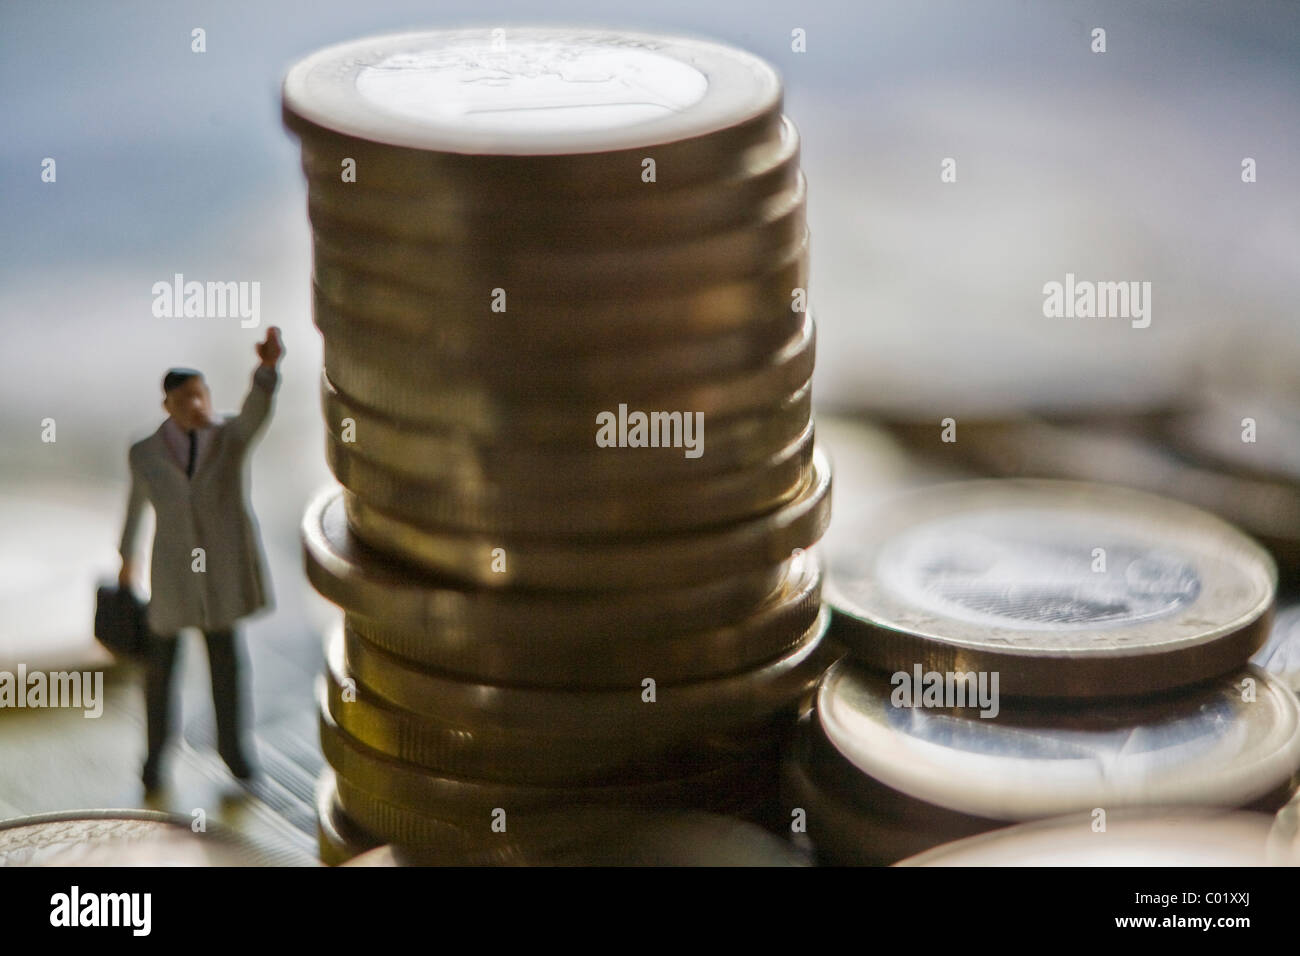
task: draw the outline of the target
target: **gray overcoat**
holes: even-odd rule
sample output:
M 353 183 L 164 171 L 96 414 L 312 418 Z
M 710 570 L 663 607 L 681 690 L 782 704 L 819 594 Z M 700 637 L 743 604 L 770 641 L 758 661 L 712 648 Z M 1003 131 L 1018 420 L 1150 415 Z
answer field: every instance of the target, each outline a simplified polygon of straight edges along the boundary
M 161 428 L 129 448 L 131 487 L 119 553 L 126 559 L 134 555 L 146 500 L 154 506 L 156 522 L 151 565 L 151 598 L 148 610 L 149 627 L 160 636 L 172 636 L 184 626 L 216 631 L 231 626 L 237 619 L 274 606 L 258 525 L 248 503 L 247 457 L 268 418 L 279 376 L 274 368 L 259 366 L 240 412 L 235 416 L 217 416 L 216 432 L 196 462 L 192 479 L 171 453 Z M 203 548 L 202 566 L 194 551 Z

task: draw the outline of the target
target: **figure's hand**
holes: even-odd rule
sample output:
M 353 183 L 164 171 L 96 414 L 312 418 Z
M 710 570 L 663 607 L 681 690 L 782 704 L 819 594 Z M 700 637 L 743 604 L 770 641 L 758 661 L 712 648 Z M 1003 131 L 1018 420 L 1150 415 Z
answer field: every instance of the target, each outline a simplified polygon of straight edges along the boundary
M 132 587 L 134 576 L 134 563 L 127 559 L 123 559 L 122 566 L 118 578 L 119 587 L 128 589 Z
M 278 327 L 272 326 L 267 329 L 267 334 L 264 342 L 256 346 L 256 350 L 262 365 L 274 369 L 285 351 L 280 338 L 280 331 Z

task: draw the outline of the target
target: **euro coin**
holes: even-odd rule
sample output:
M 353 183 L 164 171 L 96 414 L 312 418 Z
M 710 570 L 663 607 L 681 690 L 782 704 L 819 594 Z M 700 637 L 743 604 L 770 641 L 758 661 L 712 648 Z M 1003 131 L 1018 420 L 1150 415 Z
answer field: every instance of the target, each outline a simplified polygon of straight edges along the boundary
M 769 512 L 789 501 L 807 480 L 813 452 L 813 430 L 811 423 L 796 440 L 770 459 L 748 469 L 689 481 L 663 482 L 646 489 L 585 490 L 574 496 L 561 475 L 551 484 L 541 484 L 541 473 L 527 489 L 487 479 L 450 483 L 419 482 L 386 470 L 353 452 L 351 444 L 327 439 L 327 460 L 336 478 L 354 494 L 381 510 L 416 525 L 437 529 L 560 537 L 630 535 L 686 531 L 726 524 Z
M 354 631 L 345 631 L 346 669 L 357 681 L 400 709 L 464 727 L 494 727 L 503 730 L 538 730 L 590 738 L 593 734 L 652 735 L 680 739 L 755 725 L 795 705 L 820 675 L 827 661 L 818 651 L 830 616 L 824 610 L 785 654 L 750 671 L 688 683 L 659 683 L 649 674 L 636 686 L 616 690 L 584 691 L 479 684 L 417 668 L 369 644 Z
M 751 146 L 780 136 L 780 78 L 763 60 L 725 46 L 689 39 L 598 30 L 529 27 L 506 30 L 468 29 L 374 37 L 328 47 L 296 63 L 284 80 L 284 121 L 307 142 L 309 157 L 340 141 L 356 149 L 359 174 L 429 194 L 459 185 L 487 195 L 508 185 L 552 193 L 584 193 L 598 185 L 603 192 L 633 192 L 646 186 L 643 161 L 648 147 L 665 171 L 665 184 L 685 185 Z
M 552 631 L 541 631 L 539 619 L 526 616 L 540 601 L 521 597 L 511 605 L 523 619 L 515 626 L 480 627 L 468 634 L 465 626 L 403 627 L 348 612 L 347 627 L 368 644 L 416 666 L 422 666 L 477 683 L 586 689 L 640 688 L 648 674 L 665 683 L 680 683 L 739 673 L 785 655 L 804 639 L 807 628 L 814 624 L 820 605 L 821 564 L 813 549 L 792 558 L 786 578 L 770 596 L 748 614 L 722 626 L 699 628 L 703 616 L 656 614 L 654 622 L 636 618 L 630 608 L 627 618 L 602 611 L 599 598 L 573 599 L 568 627 L 555 620 Z M 651 592 L 645 594 L 670 601 L 675 591 Z M 558 599 L 546 610 L 555 611 L 564 606 Z
M 618 455 L 597 446 L 575 447 L 573 443 L 554 445 L 486 442 L 457 428 L 419 427 L 374 411 L 339 392 L 322 374 L 322 404 L 329 437 L 352 446 L 354 451 L 385 469 L 425 481 L 486 479 L 492 477 L 516 487 L 562 478 L 576 494 L 582 489 L 619 487 L 635 492 L 654 480 L 670 481 L 743 469 L 777 454 L 802 434 L 811 419 L 811 389 L 808 383 L 773 407 L 728 418 L 713 418 L 708 421 L 708 453 L 692 459 L 671 446 L 625 448 Z
M 424 242 L 498 245 L 505 253 L 531 248 L 582 248 L 594 246 L 637 246 L 675 241 L 738 226 L 752 219 L 755 211 L 768 198 L 796 187 L 799 174 L 799 137 L 792 122 L 783 116 L 778 140 L 760 143 L 743 152 L 737 169 L 709 182 L 668 191 L 651 189 L 579 205 L 566 198 L 532 194 L 487 196 L 470 202 L 462 192 L 418 193 L 384 190 L 393 183 L 375 183 L 367 176 L 352 182 L 340 182 L 339 162 L 330 157 L 304 163 L 309 180 L 309 218 L 329 223 L 335 230 Z
M 305 510 L 301 533 L 307 579 L 327 599 L 371 623 L 374 631 L 392 636 L 386 646 L 395 653 L 436 666 L 446 662 L 459 662 L 451 671 L 519 667 L 512 659 L 527 648 L 543 669 L 545 665 L 534 650 L 568 640 L 580 642 L 588 650 L 625 642 L 644 642 L 702 633 L 740 622 L 763 607 L 779 589 L 805 578 L 800 555 L 707 581 L 693 581 L 676 588 L 583 593 L 521 592 L 470 588 L 402 565 L 387 555 L 366 548 L 349 530 L 339 489 L 332 487 L 320 492 Z
M 570 441 L 575 447 L 596 446 L 598 433 L 617 447 L 650 445 L 658 436 L 648 432 L 634 440 L 632 412 L 691 415 L 696 423 L 702 415 L 705 429 L 710 421 L 780 404 L 810 380 L 815 359 L 815 325 L 809 313 L 797 334 L 755 366 L 719 378 L 653 385 L 630 382 L 555 402 L 538 395 L 507 395 L 471 382 L 403 379 L 388 368 L 360 362 L 332 365 L 327 347 L 325 371 L 333 385 L 346 396 L 365 396 L 364 404 L 376 411 L 405 421 L 454 428 L 507 443 Z
M 491 831 L 493 811 L 499 808 L 525 821 L 573 805 L 715 807 L 741 802 L 761 778 L 773 771 L 775 762 L 748 757 L 696 774 L 645 781 L 592 786 L 539 786 L 504 783 L 444 775 L 384 755 L 364 745 L 341 729 L 328 713 L 327 694 L 322 682 L 317 691 L 322 745 L 327 762 L 334 769 L 344 810 L 369 832 L 396 843 L 438 843 L 442 838 L 453 839 L 467 828 L 486 833 Z M 432 828 L 421 834 L 395 832 L 348 798 L 351 787 L 407 813 L 399 816 L 413 826 Z
M 738 728 L 700 726 L 691 733 L 668 737 L 651 733 L 652 726 L 631 734 L 624 728 L 595 723 L 579 731 L 539 721 L 532 725 L 506 729 L 468 715 L 447 719 L 405 709 L 380 696 L 352 673 L 345 664 L 343 634 L 333 634 L 327 645 L 326 689 L 329 714 L 346 734 L 381 754 L 450 775 L 497 782 L 545 785 L 597 785 L 621 781 L 651 780 L 676 773 L 702 772 L 750 753 L 772 725 L 755 723 Z
M 790 311 L 798 304 L 798 290 L 807 290 L 809 241 L 806 235 L 799 245 L 773 258 L 753 274 L 738 278 L 713 278 L 699 286 L 665 284 L 655 290 L 620 289 L 615 284 L 589 290 L 572 287 L 550 295 L 545 289 L 518 290 L 503 297 L 495 284 L 485 289 L 445 288 L 430 290 L 387 280 L 341 263 L 319 262 L 313 268 L 313 301 L 349 315 L 361 315 L 372 330 L 427 337 L 431 346 L 465 349 L 482 342 L 499 349 L 503 340 L 520 353 L 539 351 L 588 355 L 734 331 Z
M 788 296 L 752 316 L 747 325 L 691 336 L 684 335 L 651 342 L 636 341 L 586 354 L 547 343 L 544 348 L 527 335 L 503 334 L 494 341 L 484 341 L 481 332 L 464 332 L 465 322 L 442 321 L 419 336 L 404 329 L 385 329 L 366 317 L 352 314 L 319 297 L 314 305 L 314 320 L 326 343 L 326 363 L 341 379 L 353 381 L 372 367 L 390 368 L 397 379 L 408 381 L 428 377 L 498 390 L 508 396 L 556 400 L 627 385 L 635 392 L 703 378 L 722 377 L 759 364 L 799 333 L 805 316 L 791 308 Z
M 1267 637 L 1276 586 L 1276 569 L 1267 552 L 1241 532 L 1206 512 L 1172 501 L 1124 489 L 1077 483 L 1009 480 L 938 485 L 886 501 L 862 519 L 841 549 L 830 555 L 826 596 L 837 612 L 836 635 L 862 660 L 887 672 L 909 672 L 920 663 L 926 670 L 1000 673 L 1000 693 L 1015 697 L 1074 697 L 1123 695 L 1160 691 L 1221 675 L 1242 665 Z
M 792 189 L 761 201 L 753 211 L 754 219 L 721 232 L 693 236 L 668 243 L 628 247 L 600 246 L 586 249 L 504 250 L 500 244 L 418 243 L 390 238 L 375 233 L 355 234 L 343 224 L 318 213 L 313 220 L 313 261 L 317 266 L 339 265 L 390 281 L 436 292 L 460 289 L 489 301 L 498 289 L 505 291 L 507 311 L 511 291 L 527 300 L 532 294 L 563 295 L 570 289 L 598 298 L 608 290 L 656 292 L 668 285 L 696 289 L 720 281 L 751 275 L 806 244 L 806 184 L 801 173 Z
M 566 590 L 635 589 L 682 585 L 778 565 L 795 551 L 811 547 L 821 536 L 829 519 L 831 478 L 827 460 L 815 448 L 811 477 L 794 499 L 772 513 L 706 532 L 578 543 L 549 539 L 433 531 L 417 528 L 375 508 L 344 489 L 343 496 L 349 526 L 362 542 L 430 571 L 489 588 L 517 587 Z
M 1300 764 L 1300 707 L 1294 694 L 1252 664 L 1234 673 L 1176 693 L 1108 703 L 1104 709 L 1092 707 L 964 707 L 942 696 L 937 703 L 901 697 L 902 681 L 842 661 L 829 668 L 817 691 L 816 712 L 823 737 L 870 783 L 881 786 L 873 804 L 881 813 L 896 805 L 899 815 L 922 813 L 925 805 L 960 814 L 997 820 L 1024 820 L 1104 807 L 1179 805 L 1244 807 L 1285 790 Z

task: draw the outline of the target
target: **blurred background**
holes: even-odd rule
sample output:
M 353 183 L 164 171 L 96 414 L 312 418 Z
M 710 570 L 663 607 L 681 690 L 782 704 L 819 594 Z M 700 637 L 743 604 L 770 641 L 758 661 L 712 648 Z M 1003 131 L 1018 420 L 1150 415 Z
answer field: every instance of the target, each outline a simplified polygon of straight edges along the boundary
M 302 578 L 297 527 L 307 498 L 328 480 L 318 399 L 320 339 L 311 322 L 309 228 L 297 144 L 280 125 L 279 83 L 291 62 L 324 45 L 373 33 L 461 25 L 584 23 L 692 34 L 736 44 L 769 59 L 785 78 L 786 111 L 801 132 L 813 246 L 811 294 L 820 327 L 814 398 L 829 423 L 828 440 L 850 442 L 836 486 L 837 519 L 882 468 L 895 481 L 913 466 L 900 450 L 937 442 L 942 417 L 992 430 L 978 471 L 1055 473 L 1178 488 L 1264 537 L 1300 534 L 1296 425 L 1300 339 L 1300 7 L 1292 2 L 972 2 L 660 3 L 618 14 L 610 3 L 551 1 L 542 12 L 508 2 L 228 2 L 7 2 L 0 10 L 0 311 L 4 340 L 0 391 L 0 667 L 106 660 L 89 640 L 95 578 L 113 577 L 127 491 L 126 447 L 162 422 L 160 379 L 167 366 L 192 365 L 206 373 L 218 410 L 239 408 L 266 325 L 280 325 L 287 350 L 273 419 L 252 462 L 252 496 L 270 563 L 277 610 L 247 623 L 262 759 L 282 765 L 236 813 L 310 850 L 310 783 L 320 765 L 308 701 L 323 622 L 333 614 Z M 91 730 L 79 714 L 0 714 L 1 816 L 76 806 L 136 805 L 144 738 L 137 690 L 116 683 L 117 706 Z M 237 319 L 169 320 L 152 316 L 152 285 L 180 273 L 197 280 L 260 282 L 262 327 L 242 329 Z M 204 805 L 231 786 L 209 745 L 211 721 L 204 655 L 193 643 L 185 678 L 186 748 L 176 806 Z M 1151 323 L 1043 317 L 1043 286 L 1070 273 L 1083 280 L 1151 282 Z M 1251 416 L 1272 421 L 1253 465 L 1215 452 L 1198 428 Z M 206 30 L 206 53 L 190 52 L 193 28 Z M 57 182 L 41 181 L 43 158 L 56 159 Z M 939 180 L 944 159 L 956 160 L 956 183 Z M 791 51 L 793 29 L 806 30 L 807 52 Z M 40 440 L 45 418 L 57 422 L 57 442 Z M 1242 182 L 1244 158 L 1256 160 L 1257 182 Z M 1106 52 L 1092 52 L 1094 28 L 1105 29 Z M 1086 431 L 1066 442 L 1061 422 Z

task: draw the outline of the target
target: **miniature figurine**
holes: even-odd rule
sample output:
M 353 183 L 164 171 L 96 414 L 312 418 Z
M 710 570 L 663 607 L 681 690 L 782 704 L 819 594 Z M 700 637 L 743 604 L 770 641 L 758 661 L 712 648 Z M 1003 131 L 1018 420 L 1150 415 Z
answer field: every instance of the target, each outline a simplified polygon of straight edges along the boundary
M 237 779 L 248 779 L 256 769 L 245 741 L 241 660 L 244 654 L 237 619 L 274 606 L 258 526 L 248 502 L 246 459 L 269 417 L 278 380 L 277 365 L 284 352 L 278 327 L 269 327 L 264 343 L 255 346 L 260 362 L 238 416 L 214 416 L 209 389 L 201 373 L 190 368 L 171 368 L 163 378 L 165 421 L 152 435 L 130 446 L 131 487 L 120 549 L 122 560 L 119 585 L 130 588 L 135 574 L 134 556 L 145 501 L 153 504 L 156 516 L 151 566 L 151 598 L 146 614 L 151 638 L 144 669 L 148 751 L 141 775 L 147 792 L 159 786 L 162 753 L 171 731 L 171 685 L 180 628 L 191 626 L 203 630 L 210 664 L 219 753 Z

